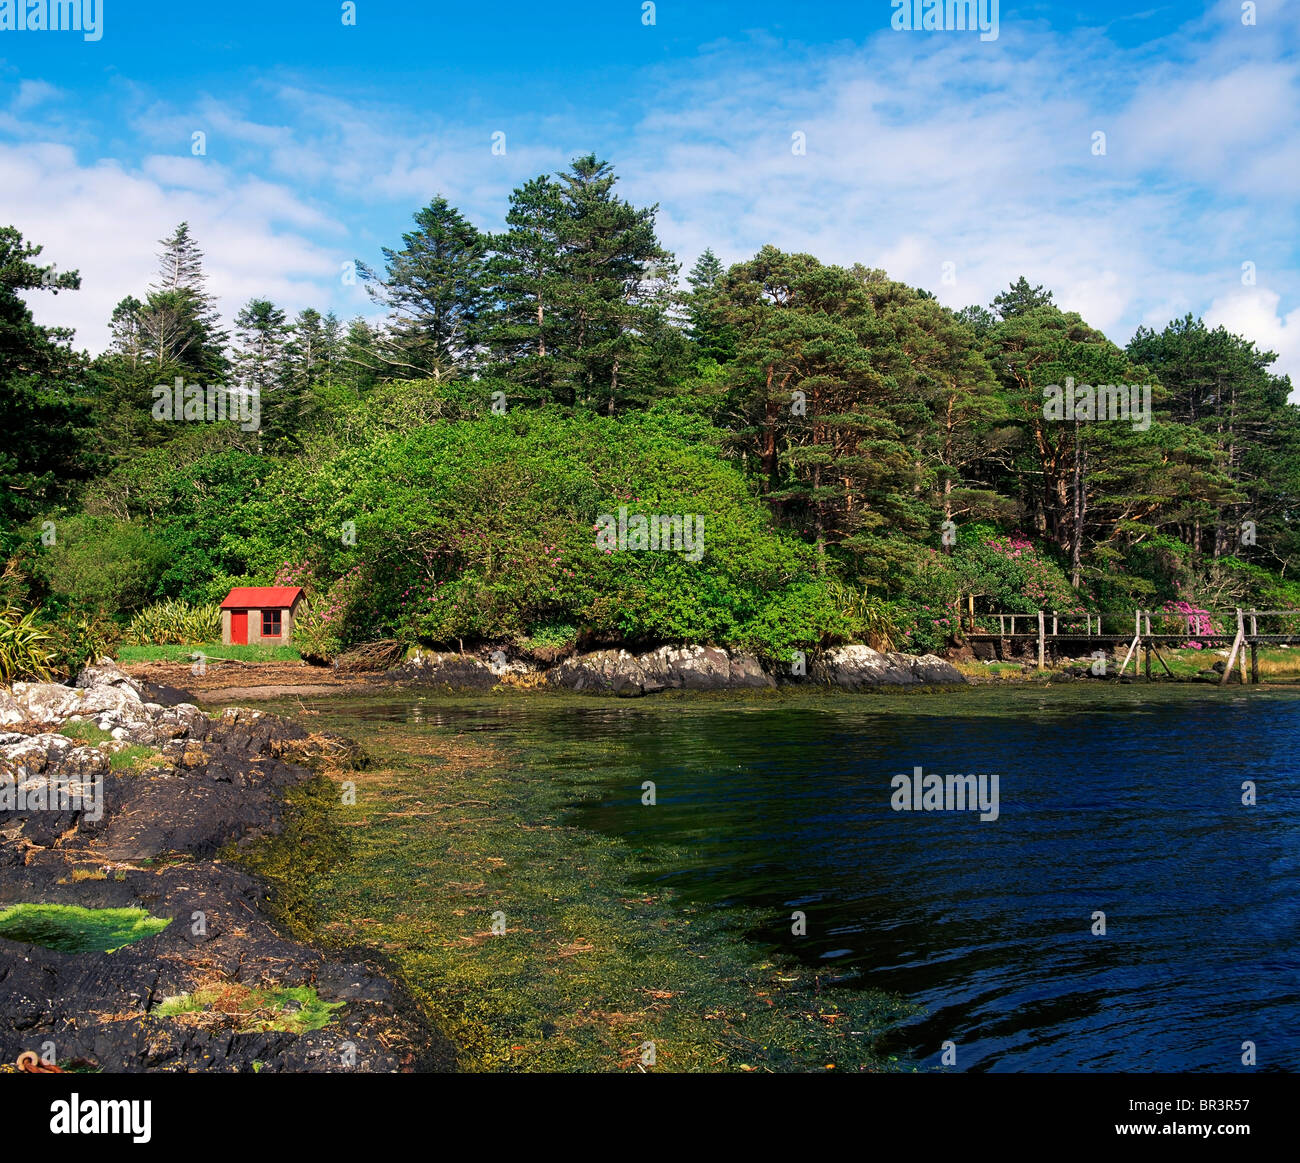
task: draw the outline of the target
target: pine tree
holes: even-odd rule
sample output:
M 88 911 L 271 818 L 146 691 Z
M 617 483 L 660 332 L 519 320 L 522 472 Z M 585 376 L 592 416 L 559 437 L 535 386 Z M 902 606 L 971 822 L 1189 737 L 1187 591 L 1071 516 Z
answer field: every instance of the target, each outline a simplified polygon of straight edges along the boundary
M 1001 293 L 993 299 L 992 309 L 1000 319 L 1005 320 L 1014 316 L 1028 312 L 1040 307 L 1053 305 L 1053 294 L 1040 285 L 1032 288 L 1023 275 L 1005 292 Z
M 511 192 L 506 231 L 491 238 L 492 255 L 488 269 L 495 306 L 486 336 L 499 373 L 525 389 L 528 394 L 539 400 L 558 398 L 572 404 L 573 388 L 560 386 L 571 379 L 573 368 L 558 351 L 564 324 L 560 311 L 564 282 L 561 270 L 561 196 L 558 184 L 546 176 L 537 177 Z
M 1179 532 L 1196 551 L 1215 559 L 1229 554 L 1287 562 L 1296 552 L 1292 502 L 1286 498 L 1294 485 L 1297 409 L 1288 403 L 1290 381 L 1269 371 L 1277 354 L 1259 351 L 1253 343 L 1220 327 L 1211 329 L 1190 314 L 1169 324 L 1161 333 L 1141 327 L 1127 346 L 1129 356 L 1147 366 L 1167 388 L 1170 418 L 1203 436 L 1232 486 L 1201 493 L 1199 497 L 1208 507 Z M 1255 522 L 1254 544 L 1242 543 L 1241 532 L 1247 519 Z
M 338 342 L 338 320 L 333 318 L 332 330 L 327 330 L 327 318 L 311 307 L 301 310 L 291 326 L 285 348 L 285 356 L 289 381 L 298 389 L 306 391 L 315 383 L 322 382 L 328 384 L 337 352 L 330 349 Z
M 34 264 L 43 248 L 25 242 L 17 228 L 0 226 L 0 553 L 10 553 L 18 541 L 18 524 L 37 516 L 50 504 L 68 495 L 72 485 L 88 476 L 94 467 L 87 453 L 90 417 L 82 389 L 83 368 L 80 359 L 70 351 L 71 330 L 37 325 L 20 292 L 77 290 L 81 283 L 76 271 L 55 274 L 52 268 Z
M 223 330 L 213 296 L 206 290 L 206 277 L 202 268 L 203 256 L 186 223 L 181 222 L 171 236 L 161 241 L 158 279 L 151 287 L 140 317 L 145 346 L 156 373 L 163 379 L 176 375 L 206 383 L 218 383 L 230 369 L 224 350 L 230 335 Z
M 872 306 L 861 272 L 823 266 L 809 255 L 786 255 L 770 245 L 749 262 L 732 267 L 723 280 L 720 305 L 739 336 L 737 356 L 728 369 L 741 449 L 761 463 L 766 496 L 784 520 L 803 529 L 816 546 L 822 570 L 833 547 L 853 556 L 863 577 L 877 584 L 907 566 L 915 550 L 899 534 L 921 535 L 931 523 L 925 499 L 915 489 L 914 457 L 902 438 L 915 404 L 897 391 L 896 367 L 906 357 Z
M 261 413 L 261 431 L 265 440 L 272 446 L 296 438 L 302 423 L 307 394 L 307 384 L 294 382 L 289 359 L 289 339 L 291 332 L 284 311 L 266 299 L 250 299 L 235 318 L 238 345 L 235 357 L 235 372 L 240 389 L 257 394 Z
M 440 195 L 414 215 L 417 229 L 404 234 L 402 250 L 383 249 L 387 275 L 382 279 L 364 263 L 357 266 L 373 298 L 392 311 L 386 342 L 377 352 L 390 366 L 393 378 L 448 378 L 470 366 L 481 341 L 482 319 L 486 306 L 487 239 Z
M 381 380 L 388 367 L 377 353 L 380 338 L 376 331 L 360 316 L 350 321 L 345 334 L 338 344 L 338 379 L 360 395 L 372 390 Z
M 719 304 L 719 289 L 725 270 L 712 249 L 706 249 L 692 268 L 686 279 L 691 289 L 686 297 L 687 303 L 688 336 L 696 347 L 700 358 L 725 363 L 735 356 L 736 334 L 723 317 Z
M 654 228 L 658 206 L 637 209 L 613 193 L 617 179 L 611 166 L 591 154 L 576 159 L 559 178 L 562 211 L 560 217 L 561 271 L 565 279 L 561 309 L 566 326 L 563 344 L 574 367 L 579 398 L 613 415 L 620 404 L 647 395 L 643 372 L 646 353 L 646 338 L 666 312 L 673 298 L 672 283 L 677 271 L 672 255 L 660 245 Z

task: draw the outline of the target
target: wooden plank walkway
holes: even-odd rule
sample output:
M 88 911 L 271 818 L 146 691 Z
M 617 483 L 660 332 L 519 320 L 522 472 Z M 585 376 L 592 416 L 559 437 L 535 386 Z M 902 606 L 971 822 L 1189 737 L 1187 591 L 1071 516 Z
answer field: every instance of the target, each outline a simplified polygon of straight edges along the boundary
M 1172 674 L 1157 648 L 1194 640 L 1204 647 L 1229 647 L 1229 656 L 1219 683 L 1225 685 L 1239 661 L 1242 683 L 1247 682 L 1245 656 L 1249 647 L 1251 682 L 1258 683 L 1258 647 L 1276 645 L 1300 645 L 1300 630 L 1292 634 L 1280 625 L 1268 626 L 1284 617 L 1300 620 L 1300 610 L 1242 610 L 1203 612 L 1210 620 L 1211 632 L 1197 633 L 1191 617 L 1176 612 L 1141 610 L 1119 613 L 1086 614 L 1083 627 L 1079 629 L 1077 616 L 1069 616 L 1070 625 L 1063 629 L 1058 611 L 975 613 L 973 596 L 967 595 L 967 609 L 961 609 L 959 597 L 958 632 L 968 641 L 999 642 L 1006 654 L 1018 643 L 1037 641 L 1039 669 L 1043 668 L 1049 650 L 1055 656 L 1057 647 L 1091 643 L 1100 646 L 1129 645 L 1118 673 L 1122 676 L 1130 663 L 1145 654 L 1145 676 L 1150 679 L 1153 654 L 1170 678 Z M 1158 619 L 1187 618 L 1188 629 L 1178 633 L 1152 633 L 1151 618 L 1153 612 Z M 1126 625 L 1124 630 L 1106 630 L 1107 623 Z M 1214 625 L 1227 621 L 1232 629 L 1214 630 Z M 992 620 L 997 619 L 997 629 L 992 628 Z M 1017 629 L 1018 620 L 1024 629 Z

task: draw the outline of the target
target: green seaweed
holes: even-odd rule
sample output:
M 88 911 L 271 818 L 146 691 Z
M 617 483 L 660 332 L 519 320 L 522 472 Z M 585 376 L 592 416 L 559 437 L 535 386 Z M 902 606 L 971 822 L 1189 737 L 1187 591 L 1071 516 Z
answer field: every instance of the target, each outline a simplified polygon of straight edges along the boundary
M 21 903 L 0 911 L 0 937 L 70 953 L 111 952 L 159 932 L 171 923 L 171 918 L 157 918 L 139 908 L 113 908 L 95 909 L 55 904 Z
M 153 1017 L 167 1018 L 215 1011 L 231 1015 L 240 1033 L 271 1031 L 298 1033 L 321 1029 L 333 1020 L 334 1013 L 346 1003 L 322 1001 L 314 987 L 303 986 L 283 988 L 251 987 L 235 983 L 209 983 L 189 993 L 166 998 L 151 1011 Z
M 876 990 L 827 988 L 824 971 L 773 959 L 744 936 L 754 920 L 678 900 L 670 890 L 647 886 L 647 878 L 677 862 L 674 853 L 657 848 L 633 850 L 624 840 L 571 824 L 571 804 L 601 783 L 614 756 L 567 741 L 544 743 L 497 731 L 486 737 L 423 724 L 394 723 L 316 700 L 319 724 L 355 737 L 374 758 L 368 772 L 346 774 L 356 788 L 355 804 L 342 801 L 338 786 L 295 795 L 294 823 L 243 859 L 268 879 L 291 932 L 340 948 L 367 947 L 380 955 L 457 1049 L 461 1069 L 527 1071 L 689 1071 L 894 1070 L 899 1064 L 874 1049 L 877 1038 L 916 1007 Z M 350 838 L 342 847 L 331 839 L 341 830 Z

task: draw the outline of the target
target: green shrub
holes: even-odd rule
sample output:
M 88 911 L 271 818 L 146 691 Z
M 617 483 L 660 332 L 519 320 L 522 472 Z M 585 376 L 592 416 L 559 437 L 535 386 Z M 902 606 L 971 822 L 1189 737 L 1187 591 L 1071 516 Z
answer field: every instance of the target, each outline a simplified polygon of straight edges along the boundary
M 128 612 L 139 608 L 154 594 L 168 554 L 165 547 L 158 538 L 140 524 L 81 514 L 56 523 L 56 541 L 33 558 L 33 572 L 51 592 L 77 607 L 114 612 Z
M 57 673 L 65 677 L 73 677 L 86 665 L 104 657 L 112 657 L 122 637 L 122 629 L 118 623 L 101 611 L 89 611 L 82 609 L 69 609 L 48 620 L 46 624 L 56 656 L 55 667 Z
M 181 600 L 169 600 L 149 606 L 138 613 L 128 626 L 123 640 L 130 645 L 197 645 L 218 640 L 222 637 L 222 613 L 218 605 L 193 605 Z

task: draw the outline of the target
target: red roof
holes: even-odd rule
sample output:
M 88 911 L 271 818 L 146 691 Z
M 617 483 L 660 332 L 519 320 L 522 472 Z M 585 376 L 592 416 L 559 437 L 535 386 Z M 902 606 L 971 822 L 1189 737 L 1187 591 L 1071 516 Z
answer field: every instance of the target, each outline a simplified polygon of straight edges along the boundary
M 301 587 L 233 587 L 225 599 L 221 604 L 221 608 L 290 608 L 302 593 Z

